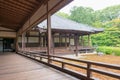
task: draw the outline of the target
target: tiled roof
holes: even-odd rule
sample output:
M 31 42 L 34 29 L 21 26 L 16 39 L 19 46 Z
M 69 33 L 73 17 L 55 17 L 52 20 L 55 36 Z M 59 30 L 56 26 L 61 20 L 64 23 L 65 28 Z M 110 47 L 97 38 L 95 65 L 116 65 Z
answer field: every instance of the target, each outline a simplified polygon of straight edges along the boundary
M 52 29 L 56 29 L 67 30 L 82 31 L 87 32 L 93 32 L 94 33 L 101 32 L 105 29 L 99 28 L 95 28 L 91 26 L 89 26 L 85 24 L 78 23 L 74 21 L 61 17 L 56 15 L 52 15 L 51 18 L 51 25 Z M 47 28 L 47 20 L 44 20 L 43 22 L 38 25 L 38 27 L 43 28 Z

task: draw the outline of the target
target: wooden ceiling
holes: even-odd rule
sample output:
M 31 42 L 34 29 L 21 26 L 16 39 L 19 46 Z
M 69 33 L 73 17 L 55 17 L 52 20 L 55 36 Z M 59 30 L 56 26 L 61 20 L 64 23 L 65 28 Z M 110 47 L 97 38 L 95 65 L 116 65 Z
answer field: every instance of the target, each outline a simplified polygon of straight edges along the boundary
M 0 26 L 3 27 L 4 27 L 16 30 L 17 31 L 25 22 L 26 21 L 28 20 L 30 16 L 34 14 L 35 12 L 42 4 L 47 2 L 49 0 L 0 0 Z

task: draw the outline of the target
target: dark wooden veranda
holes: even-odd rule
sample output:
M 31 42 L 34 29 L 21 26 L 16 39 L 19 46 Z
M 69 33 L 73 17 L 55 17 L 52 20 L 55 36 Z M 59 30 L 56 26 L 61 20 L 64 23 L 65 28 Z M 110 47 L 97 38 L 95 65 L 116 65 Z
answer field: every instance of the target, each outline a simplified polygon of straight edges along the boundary
M 14 53 L 4 53 L 4 55 L 0 55 L 0 80 L 79 80 L 71 76 L 57 70 L 45 65 L 32 60 L 19 55 Z

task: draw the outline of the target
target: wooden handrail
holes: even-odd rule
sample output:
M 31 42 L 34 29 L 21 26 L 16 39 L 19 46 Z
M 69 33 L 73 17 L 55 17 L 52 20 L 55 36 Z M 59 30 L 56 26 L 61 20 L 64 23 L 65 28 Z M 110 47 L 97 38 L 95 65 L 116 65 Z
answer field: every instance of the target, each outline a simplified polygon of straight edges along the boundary
M 86 76 L 85 75 L 83 79 L 84 80 L 93 80 L 91 74 L 93 72 L 99 73 L 100 74 L 104 74 L 104 75 L 119 79 L 120 79 L 120 74 L 118 74 L 111 72 L 105 71 L 95 68 L 92 67 L 92 65 L 94 65 L 107 68 L 116 70 L 120 70 L 120 65 L 107 64 L 105 63 L 91 61 L 85 60 L 81 60 L 69 58 L 61 57 L 59 56 L 49 55 L 50 57 L 50 62 L 52 61 L 58 62 L 61 63 L 61 68 L 63 71 L 66 70 L 65 67 L 65 65 L 68 65 L 82 69 L 85 69 L 87 73 Z M 43 59 L 47 59 L 48 61 L 48 55 L 44 54 L 42 54 L 38 53 L 38 54 L 35 52 L 36 53 L 32 52 L 27 52 L 21 51 L 23 52 L 19 52 L 19 53 L 32 58 L 36 59 L 36 57 L 39 57 L 41 62 L 42 60 Z M 88 64 L 86 66 L 74 64 L 75 63 L 71 63 L 64 61 L 66 60 L 70 60 L 71 61 L 83 63 Z M 76 72 L 72 72 L 70 73 L 75 73 L 71 75 L 73 75 L 76 73 L 78 78 L 78 75 L 80 76 L 84 76 L 83 75 L 81 75 L 77 74 Z M 52 65 L 56 66 L 57 65 L 53 64 Z M 68 72 L 70 71 L 68 70 L 67 70 Z M 48 63 L 50 64 L 52 63 L 50 63 Z
M 115 65 L 106 63 L 98 62 L 91 61 L 85 60 L 81 60 L 69 58 L 57 56 L 49 55 L 52 57 L 64 59 L 78 62 L 86 63 L 99 66 L 108 67 L 112 69 L 115 69 L 120 70 L 120 65 Z M 41 55 L 44 56 L 48 56 L 46 55 Z

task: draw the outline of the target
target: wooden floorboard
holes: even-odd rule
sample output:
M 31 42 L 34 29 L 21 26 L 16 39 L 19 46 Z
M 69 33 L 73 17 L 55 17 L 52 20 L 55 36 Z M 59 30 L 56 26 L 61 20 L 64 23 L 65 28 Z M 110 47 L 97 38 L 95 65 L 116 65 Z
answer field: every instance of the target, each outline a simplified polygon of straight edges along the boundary
M 57 70 L 45 65 L 32 60 L 21 56 L 14 53 L 4 53 L 4 55 L 0 55 L 0 80 L 80 80 L 78 79 L 77 79 L 71 76 Z

